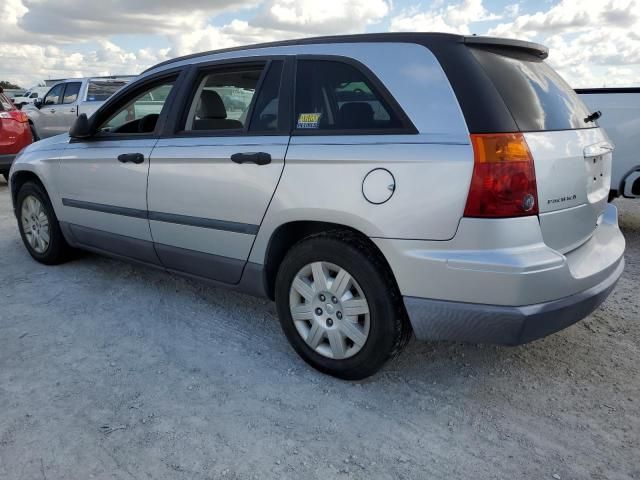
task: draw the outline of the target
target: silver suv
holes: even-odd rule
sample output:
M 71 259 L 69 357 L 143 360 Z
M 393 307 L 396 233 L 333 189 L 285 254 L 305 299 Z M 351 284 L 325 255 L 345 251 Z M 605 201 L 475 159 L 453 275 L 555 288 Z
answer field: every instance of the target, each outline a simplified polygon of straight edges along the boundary
M 611 171 L 612 144 L 571 88 L 543 61 L 548 51 L 542 46 L 521 41 L 442 34 L 379 34 L 320 38 L 252 46 L 183 57 L 154 66 L 106 102 L 90 119 L 80 115 L 69 134 L 53 137 L 26 148 L 11 168 L 10 185 L 20 232 L 31 257 L 48 265 L 62 262 L 75 247 L 141 262 L 238 290 L 275 299 L 282 327 L 293 348 L 314 368 L 342 378 L 355 379 L 369 376 L 400 351 L 413 332 L 418 339 L 522 344 L 560 330 L 588 315 L 608 296 L 623 270 L 625 241 L 617 225 L 617 209 L 607 202 Z

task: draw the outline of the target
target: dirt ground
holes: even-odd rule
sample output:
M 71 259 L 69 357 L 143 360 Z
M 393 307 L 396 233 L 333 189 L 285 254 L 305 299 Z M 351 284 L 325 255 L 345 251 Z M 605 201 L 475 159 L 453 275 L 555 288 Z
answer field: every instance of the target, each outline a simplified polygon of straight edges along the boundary
M 603 307 L 584 321 L 546 339 L 522 347 L 510 348 L 453 343 L 420 343 L 413 340 L 403 354 L 372 379 L 356 383 L 340 381 L 311 370 L 295 354 L 280 331 L 273 303 L 192 282 L 160 272 L 88 254 L 61 267 L 46 267 L 31 260 L 19 239 L 6 184 L 0 179 L 0 479 L 373 479 L 505 479 L 509 478 L 566 479 L 640 479 L 640 202 L 617 201 L 628 245 L 626 270 L 616 289 Z

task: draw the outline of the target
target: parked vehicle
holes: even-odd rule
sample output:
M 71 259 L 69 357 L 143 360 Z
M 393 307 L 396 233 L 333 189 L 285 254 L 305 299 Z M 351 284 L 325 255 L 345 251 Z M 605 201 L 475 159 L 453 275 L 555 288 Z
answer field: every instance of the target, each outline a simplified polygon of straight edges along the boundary
M 2 86 L 0 88 L 0 174 L 8 179 L 8 175 L 13 161 L 17 153 L 33 141 L 26 114 L 18 110 L 3 92 Z
M 95 77 L 70 79 L 59 82 L 52 86 L 42 98 L 37 98 L 35 102 L 25 110 L 29 117 L 30 122 L 34 127 L 37 139 L 45 138 L 68 132 L 69 128 L 80 114 L 85 113 L 88 117 L 99 108 L 107 99 L 130 81 L 134 76 L 122 76 L 120 77 Z
M 598 121 L 599 125 L 604 128 L 615 146 L 616 152 L 612 167 L 611 198 L 622 196 L 629 198 L 640 198 L 640 142 L 638 138 L 638 132 L 640 132 L 640 88 L 592 88 L 575 90 L 588 107 L 593 111 L 602 111 L 602 116 Z
M 33 104 L 37 99 L 41 98 L 48 92 L 49 88 L 47 87 L 33 87 L 21 95 L 15 96 L 12 100 L 16 107 L 21 108 L 25 105 L 29 104 Z
M 319 38 L 252 46 L 183 57 L 154 66 L 107 101 L 90 119 L 81 114 L 67 136 L 58 136 L 25 149 L 13 166 L 10 184 L 20 232 L 31 257 L 45 264 L 64 262 L 72 246 L 129 259 L 275 300 L 284 333 L 298 354 L 316 369 L 350 380 L 370 375 L 401 350 L 413 330 L 418 339 L 521 344 L 558 331 L 588 315 L 610 294 L 623 269 L 625 241 L 618 227 L 616 206 L 608 203 L 612 146 L 575 93 L 544 61 L 548 51 L 540 45 L 514 40 L 427 33 L 423 34 L 374 34 Z M 162 105 L 153 112 L 138 106 L 157 96 Z M 224 101 L 235 91 L 233 108 Z

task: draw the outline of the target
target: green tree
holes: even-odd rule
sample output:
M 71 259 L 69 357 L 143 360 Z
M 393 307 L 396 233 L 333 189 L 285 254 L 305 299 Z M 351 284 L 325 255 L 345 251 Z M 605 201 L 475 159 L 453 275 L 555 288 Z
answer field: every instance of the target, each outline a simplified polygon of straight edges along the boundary
M 21 89 L 21 87 L 8 81 L 0 80 L 0 87 L 7 89 Z

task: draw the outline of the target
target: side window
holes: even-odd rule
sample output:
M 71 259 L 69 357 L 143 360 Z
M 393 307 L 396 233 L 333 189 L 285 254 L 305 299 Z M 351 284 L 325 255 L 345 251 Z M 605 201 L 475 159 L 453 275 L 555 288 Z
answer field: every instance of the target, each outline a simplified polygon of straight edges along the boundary
M 283 69 L 283 61 L 273 61 L 270 65 L 257 97 L 250 124 L 249 131 L 256 132 L 268 132 L 278 130 L 278 119 L 281 77 Z
M 34 92 L 30 94 L 29 98 L 38 98 L 38 93 L 36 92 Z
M 103 133 L 122 134 L 138 134 L 152 133 L 155 129 L 156 124 L 159 117 L 172 90 L 176 78 L 169 80 L 165 80 L 138 91 L 133 96 L 123 100 L 123 102 L 107 120 L 101 124 L 98 131 Z
M 247 122 L 247 116 L 259 81 L 264 69 L 264 65 L 228 67 L 204 75 L 199 82 L 189 110 L 184 129 L 186 131 L 204 131 L 237 130 L 243 129 Z
M 68 104 L 73 103 L 77 100 L 81 85 L 81 82 L 70 82 L 65 85 L 65 89 L 62 104 Z
M 62 96 L 65 84 L 63 83 L 53 86 L 45 96 L 43 100 L 43 105 L 53 105 L 58 104 L 61 96 Z
M 298 131 L 305 130 L 363 130 L 396 129 L 403 127 L 402 122 L 363 72 L 351 65 L 337 61 L 323 60 L 299 60 L 297 64 L 296 85 L 295 127 Z

